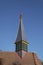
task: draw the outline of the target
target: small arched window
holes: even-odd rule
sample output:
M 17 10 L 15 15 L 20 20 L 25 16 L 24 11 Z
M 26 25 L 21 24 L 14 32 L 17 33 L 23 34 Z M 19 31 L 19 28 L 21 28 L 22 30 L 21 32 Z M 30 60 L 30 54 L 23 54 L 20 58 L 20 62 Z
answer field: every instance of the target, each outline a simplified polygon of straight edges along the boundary
M 18 51 L 22 49 L 22 45 L 23 44 L 19 43 L 17 44 L 16 45 L 16 51 Z

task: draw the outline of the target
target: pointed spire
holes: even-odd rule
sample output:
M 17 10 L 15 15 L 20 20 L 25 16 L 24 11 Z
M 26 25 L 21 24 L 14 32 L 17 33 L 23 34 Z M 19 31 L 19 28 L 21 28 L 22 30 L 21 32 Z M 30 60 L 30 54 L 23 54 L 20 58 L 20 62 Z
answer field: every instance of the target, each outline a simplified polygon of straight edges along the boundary
M 20 21 L 19 28 L 16 40 L 16 42 L 18 42 L 22 40 L 27 42 L 25 35 L 23 24 L 22 19 L 22 14 L 20 14 Z

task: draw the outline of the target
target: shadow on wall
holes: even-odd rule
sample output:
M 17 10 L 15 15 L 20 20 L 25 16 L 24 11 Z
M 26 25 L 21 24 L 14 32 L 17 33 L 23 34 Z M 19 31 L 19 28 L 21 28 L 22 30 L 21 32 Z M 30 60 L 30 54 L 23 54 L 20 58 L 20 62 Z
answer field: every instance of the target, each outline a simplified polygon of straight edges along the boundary
M 16 61 L 17 62 L 15 62 L 11 65 L 21 65 L 21 63 Z
M 42 64 L 43 65 L 43 61 Z
M 2 58 L 0 58 L 0 65 L 2 65 Z

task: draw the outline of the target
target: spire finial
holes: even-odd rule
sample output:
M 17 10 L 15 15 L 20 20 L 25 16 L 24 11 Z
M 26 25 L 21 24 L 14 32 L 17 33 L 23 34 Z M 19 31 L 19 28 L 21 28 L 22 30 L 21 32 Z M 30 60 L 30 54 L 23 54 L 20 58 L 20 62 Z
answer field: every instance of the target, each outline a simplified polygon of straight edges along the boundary
M 20 21 L 22 21 L 22 14 L 20 14 Z

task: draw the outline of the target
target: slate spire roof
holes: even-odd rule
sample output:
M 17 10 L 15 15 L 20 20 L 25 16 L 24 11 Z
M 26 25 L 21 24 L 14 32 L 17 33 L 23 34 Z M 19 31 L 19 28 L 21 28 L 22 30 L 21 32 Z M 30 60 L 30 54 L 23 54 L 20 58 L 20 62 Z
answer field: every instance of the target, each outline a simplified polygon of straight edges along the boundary
M 19 28 L 16 40 L 16 42 L 18 42 L 22 40 L 27 42 L 25 35 L 23 24 L 22 19 L 22 14 L 20 14 L 20 21 Z

